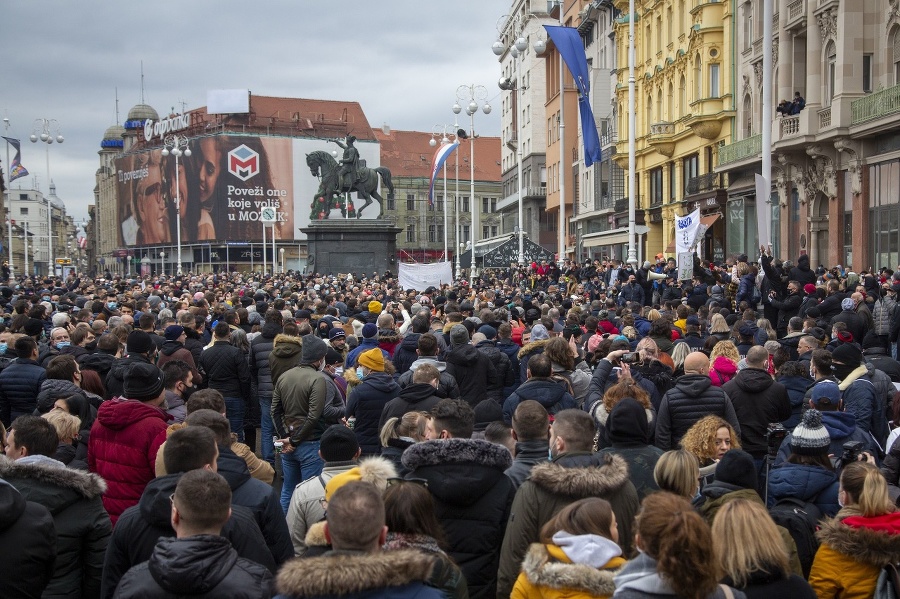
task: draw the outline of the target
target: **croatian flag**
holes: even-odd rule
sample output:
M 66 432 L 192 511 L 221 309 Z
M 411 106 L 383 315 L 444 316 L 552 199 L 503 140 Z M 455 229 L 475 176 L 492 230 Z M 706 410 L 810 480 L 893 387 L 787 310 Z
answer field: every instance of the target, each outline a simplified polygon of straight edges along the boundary
M 459 143 L 455 141 L 453 143 L 445 144 L 440 146 L 435 153 L 432 163 L 431 176 L 428 198 L 430 206 L 434 206 L 434 186 L 438 173 L 452 152 L 457 149 Z

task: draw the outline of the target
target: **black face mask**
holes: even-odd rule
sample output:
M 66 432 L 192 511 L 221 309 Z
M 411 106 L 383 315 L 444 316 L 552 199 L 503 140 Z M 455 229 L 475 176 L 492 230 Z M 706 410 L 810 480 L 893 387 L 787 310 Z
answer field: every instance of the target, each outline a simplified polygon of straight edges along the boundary
M 854 371 L 858 366 L 832 363 L 832 369 L 833 373 L 841 382 Z
M 182 398 L 186 403 L 189 398 L 197 389 L 197 385 L 193 385 L 189 387 L 185 387 L 182 393 Z

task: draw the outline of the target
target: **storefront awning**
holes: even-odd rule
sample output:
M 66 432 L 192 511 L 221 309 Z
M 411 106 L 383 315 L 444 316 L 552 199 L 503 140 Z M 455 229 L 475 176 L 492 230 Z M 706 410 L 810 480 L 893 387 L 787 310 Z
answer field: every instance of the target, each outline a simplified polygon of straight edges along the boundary
M 709 215 L 705 216 L 701 216 L 701 223 L 705 228 L 707 230 L 712 227 L 714 223 L 718 220 L 722 213 L 716 213 Z M 673 236 L 672 240 L 667 248 L 666 247 L 665 253 L 670 254 L 674 254 L 676 250 L 675 246 L 674 229 L 673 230 Z
M 611 231 L 589 234 L 582 237 L 582 246 L 586 248 L 607 245 L 625 244 L 629 242 L 627 229 L 617 229 Z

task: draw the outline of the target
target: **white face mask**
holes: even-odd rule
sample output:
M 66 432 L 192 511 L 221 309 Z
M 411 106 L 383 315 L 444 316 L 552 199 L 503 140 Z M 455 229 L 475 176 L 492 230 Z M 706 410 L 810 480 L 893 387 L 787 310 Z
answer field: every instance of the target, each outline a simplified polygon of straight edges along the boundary
M 319 363 L 318 370 L 320 372 L 324 371 L 326 365 L 324 359 Z

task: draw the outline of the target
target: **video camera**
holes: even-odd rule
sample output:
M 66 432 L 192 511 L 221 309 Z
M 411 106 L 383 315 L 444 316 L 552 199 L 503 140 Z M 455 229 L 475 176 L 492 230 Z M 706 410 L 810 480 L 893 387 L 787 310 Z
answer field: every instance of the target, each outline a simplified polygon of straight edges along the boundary
M 768 424 L 766 433 L 767 449 L 767 457 L 773 461 L 777 455 L 779 449 L 788 432 L 782 424 L 778 422 Z
M 842 466 L 859 460 L 860 455 L 863 453 L 864 447 L 864 443 L 861 441 L 849 441 L 844 443 L 842 447 L 843 449 L 840 460 Z

